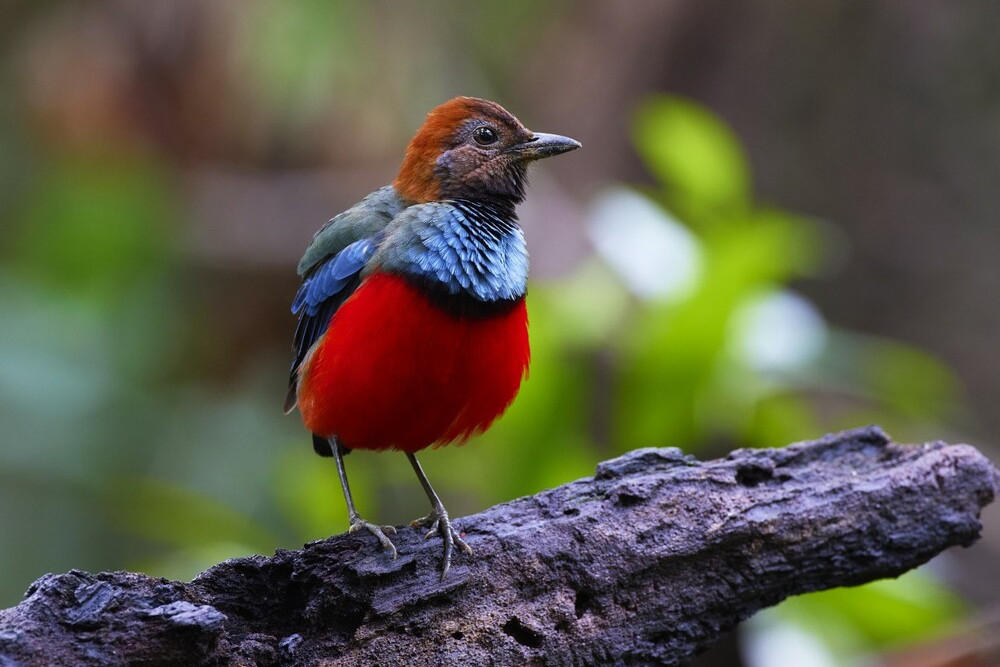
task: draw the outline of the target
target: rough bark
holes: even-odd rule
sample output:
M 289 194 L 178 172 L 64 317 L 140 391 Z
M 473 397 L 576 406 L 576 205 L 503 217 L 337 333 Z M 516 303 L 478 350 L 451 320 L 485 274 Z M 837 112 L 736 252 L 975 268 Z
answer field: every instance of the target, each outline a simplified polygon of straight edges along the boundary
M 407 528 L 395 537 L 400 557 L 391 562 L 366 534 L 340 535 L 291 551 L 225 561 L 187 584 L 125 572 L 48 574 L 33 584 L 21 605 L 0 612 L 0 667 L 47 665 L 495 665 L 680 664 L 752 613 L 791 595 L 898 575 L 953 545 L 969 546 L 979 535 L 978 511 L 992 500 L 1000 484 L 998 470 L 973 447 L 936 442 L 919 446 L 897 446 L 878 428 L 866 428 L 772 450 L 739 450 L 720 460 L 699 462 L 675 449 L 641 449 L 598 465 L 596 475 L 457 520 L 476 555 L 458 556 L 446 581 L 439 581 L 440 545 Z

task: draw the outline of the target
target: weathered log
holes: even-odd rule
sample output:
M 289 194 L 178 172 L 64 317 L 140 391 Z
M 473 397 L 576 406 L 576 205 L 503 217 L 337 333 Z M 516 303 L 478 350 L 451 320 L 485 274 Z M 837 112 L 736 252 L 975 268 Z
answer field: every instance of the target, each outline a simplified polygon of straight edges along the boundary
M 49 574 L 34 582 L 21 605 L 0 612 L 0 666 L 115 665 L 499 665 L 680 664 L 754 612 L 791 595 L 900 575 L 950 546 L 972 544 L 982 528 L 977 515 L 1000 488 L 1000 473 L 972 446 L 937 443 L 901 447 L 873 426 L 779 449 L 735 451 L 725 458 L 701 463 L 675 449 L 641 449 L 598 465 L 596 476 L 503 504 L 457 521 L 476 555 L 458 555 L 446 580 L 439 581 L 440 545 L 407 528 L 395 536 L 400 558 L 390 561 L 366 533 L 337 535 L 293 551 L 225 561 L 185 584 L 128 572 Z

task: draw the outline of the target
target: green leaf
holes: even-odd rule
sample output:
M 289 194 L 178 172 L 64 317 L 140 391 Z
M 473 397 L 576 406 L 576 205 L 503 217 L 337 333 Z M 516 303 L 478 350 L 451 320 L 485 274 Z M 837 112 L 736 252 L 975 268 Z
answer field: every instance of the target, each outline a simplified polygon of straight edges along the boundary
M 747 208 L 750 202 L 750 176 L 746 158 L 736 136 L 719 118 L 706 108 L 692 101 L 672 96 L 658 96 L 639 107 L 634 126 L 634 140 L 640 154 L 648 167 L 666 187 L 680 214 L 693 214 Z

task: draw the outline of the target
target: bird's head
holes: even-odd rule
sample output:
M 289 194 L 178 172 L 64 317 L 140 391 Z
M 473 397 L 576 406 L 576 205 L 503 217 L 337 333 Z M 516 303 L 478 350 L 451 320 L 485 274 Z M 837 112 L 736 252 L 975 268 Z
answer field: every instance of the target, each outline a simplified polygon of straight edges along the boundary
M 457 97 L 431 110 L 422 126 L 409 143 L 404 160 L 393 186 L 402 197 L 417 202 L 424 202 L 445 199 L 470 199 L 517 203 L 523 200 L 527 164 L 535 160 L 560 154 L 580 147 L 580 143 L 567 137 L 530 131 L 500 105 L 484 99 L 465 97 Z

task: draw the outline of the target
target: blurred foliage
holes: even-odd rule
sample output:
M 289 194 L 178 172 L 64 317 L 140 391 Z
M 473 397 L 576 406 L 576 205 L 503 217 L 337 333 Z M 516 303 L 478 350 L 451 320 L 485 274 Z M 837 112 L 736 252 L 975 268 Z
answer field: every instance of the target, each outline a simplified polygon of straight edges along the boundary
M 840 588 L 792 598 L 776 607 L 764 610 L 752 618 L 745 628 L 751 633 L 749 653 L 756 654 L 757 664 L 766 665 L 803 664 L 782 640 L 790 628 L 821 640 L 821 645 L 812 647 L 813 662 L 838 667 L 872 664 L 871 656 L 877 652 L 939 638 L 954 630 L 967 610 L 963 601 L 921 570 L 908 572 L 895 580 L 880 580 L 858 588 Z M 767 641 L 777 635 L 776 641 Z
M 694 102 L 678 98 L 662 97 L 648 102 L 638 112 L 635 125 L 636 145 L 650 170 L 669 190 L 671 206 L 688 224 L 699 225 L 725 220 L 730 216 L 744 215 L 751 206 L 751 183 L 747 161 L 732 131 L 710 112 Z
M 187 578 L 223 558 L 293 546 L 346 529 L 346 518 L 333 465 L 314 456 L 297 419 L 281 416 L 286 348 L 250 358 L 228 384 L 199 374 L 191 359 L 201 342 L 226 333 L 193 304 L 192 268 L 182 246 L 183 187 L 170 163 L 153 152 L 32 145 L 30 131 L 0 98 L 0 167 L 17 177 L 0 183 L 0 300 L 5 310 L 0 322 L 0 536 L 0 605 L 13 604 L 31 580 L 49 570 L 139 568 L 156 575 Z M 490 431 L 464 448 L 443 448 L 423 456 L 428 473 L 455 516 L 591 474 L 597 461 L 634 447 L 673 445 L 708 456 L 734 446 L 776 446 L 841 428 L 877 421 L 900 439 L 923 440 L 954 420 L 960 409 L 957 384 L 949 369 L 923 351 L 896 341 L 872 339 L 828 326 L 814 305 L 793 290 L 796 281 L 822 279 L 833 226 L 755 201 L 747 158 L 731 130 L 711 112 L 688 100 L 665 96 L 650 100 L 636 112 L 633 139 L 656 187 L 611 188 L 591 201 L 587 223 L 597 253 L 560 281 L 531 285 L 529 303 L 533 357 L 530 376 L 513 407 Z M 251 4 L 236 35 L 253 98 L 281 136 L 309 134 L 335 98 L 369 84 L 349 57 L 372 31 L 348 29 L 352 3 Z M 776 611 L 826 638 L 834 648 L 856 651 L 924 634 L 955 617 L 961 607 L 926 578 L 910 578 L 796 598 Z M 399 524 L 426 513 L 426 503 L 403 456 L 354 452 L 347 463 L 357 503 L 368 519 Z M 469 16 L 470 25 L 513 25 L 536 4 L 517 2 L 514 7 L 486 2 Z M 502 71 L 507 30 L 489 29 L 495 45 L 477 66 Z M 541 31 L 546 23 L 536 12 L 527 29 Z M 253 294 L 241 294 L 243 308 L 254 309 Z
M 949 423 L 959 412 L 957 381 L 947 368 L 924 351 L 894 341 L 874 340 L 826 326 L 811 303 L 790 291 L 791 281 L 817 275 L 822 266 L 825 228 L 806 218 L 758 206 L 751 199 L 747 162 L 731 131 L 707 110 L 690 101 L 666 96 L 648 102 L 637 114 L 636 141 L 650 169 L 662 181 L 663 189 L 648 194 L 689 225 L 701 243 L 702 266 L 699 286 L 679 300 L 650 300 L 624 329 L 629 333 L 618 339 L 622 392 L 613 403 L 618 411 L 617 447 L 646 444 L 722 442 L 755 446 L 773 446 L 859 423 L 878 422 L 900 437 L 920 437 L 919 428 L 928 422 Z M 899 579 L 796 597 L 767 612 L 822 639 L 838 664 L 849 664 L 860 655 L 939 633 L 961 615 L 963 604 L 928 576 L 917 571 Z
M 953 623 L 965 606 L 959 599 L 921 572 L 910 572 L 895 580 L 880 580 L 867 585 L 860 589 L 834 589 L 790 599 L 779 608 L 777 612 L 821 636 L 833 638 L 838 649 L 855 653 L 869 651 L 876 646 L 894 647 L 904 643 L 926 639 L 939 635 Z

